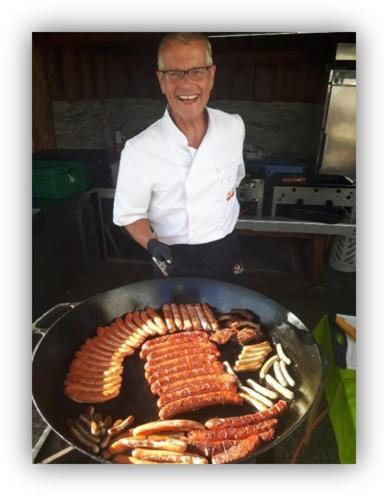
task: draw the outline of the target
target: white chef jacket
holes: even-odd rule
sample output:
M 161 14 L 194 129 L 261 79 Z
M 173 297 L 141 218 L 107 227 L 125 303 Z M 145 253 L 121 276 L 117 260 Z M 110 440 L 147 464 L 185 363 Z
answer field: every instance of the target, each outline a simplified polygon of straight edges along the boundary
M 167 244 L 197 244 L 211 242 L 222 238 L 233 231 L 238 218 L 240 208 L 235 191 L 245 173 L 243 158 L 244 124 L 240 116 L 228 114 L 219 110 L 207 108 L 209 118 L 207 131 L 195 154 L 190 151 L 187 138 L 174 123 L 167 109 L 164 116 L 138 135 L 127 141 L 122 152 L 114 201 L 113 220 L 116 225 L 124 226 L 141 219 L 148 219 L 153 230 L 159 240 Z

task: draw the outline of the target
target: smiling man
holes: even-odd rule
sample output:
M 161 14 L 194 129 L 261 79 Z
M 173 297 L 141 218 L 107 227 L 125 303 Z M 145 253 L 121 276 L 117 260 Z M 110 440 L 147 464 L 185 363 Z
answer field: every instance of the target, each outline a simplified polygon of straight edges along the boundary
M 163 117 L 140 134 L 127 141 L 121 157 L 114 204 L 114 223 L 124 227 L 133 238 L 147 250 L 157 265 L 173 276 L 199 276 L 231 281 L 241 270 L 240 244 L 235 229 L 239 211 L 236 189 L 245 173 L 243 158 L 243 145 L 245 130 L 241 117 L 207 107 L 217 68 L 213 65 L 211 45 L 204 35 L 197 33 L 176 33 L 165 36 L 159 45 L 157 75 L 161 90 L 166 97 L 168 105 Z

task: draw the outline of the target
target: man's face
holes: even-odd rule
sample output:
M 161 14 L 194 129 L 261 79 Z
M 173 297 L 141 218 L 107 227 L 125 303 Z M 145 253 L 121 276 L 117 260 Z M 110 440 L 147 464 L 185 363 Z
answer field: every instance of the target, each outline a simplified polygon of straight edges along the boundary
M 201 116 L 208 101 L 210 96 L 210 92 L 213 86 L 215 71 L 214 65 L 208 69 L 200 80 L 193 81 L 187 73 L 182 80 L 174 81 L 169 80 L 161 71 L 156 71 L 162 92 L 166 97 L 173 115 L 175 118 L 187 120 L 194 120 Z M 206 59 L 206 48 L 202 42 L 196 40 L 186 44 L 176 42 L 172 42 L 167 45 L 162 52 L 164 65 L 163 70 L 185 70 L 207 66 Z

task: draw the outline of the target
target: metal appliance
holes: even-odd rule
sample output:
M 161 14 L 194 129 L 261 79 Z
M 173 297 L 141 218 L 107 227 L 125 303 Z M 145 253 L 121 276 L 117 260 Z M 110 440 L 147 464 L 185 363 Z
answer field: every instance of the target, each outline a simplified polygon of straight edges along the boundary
M 249 214 L 250 216 L 254 216 L 261 218 L 262 214 L 264 197 L 264 179 L 246 176 L 241 182 L 237 189 L 237 197 L 241 206 L 240 215 Z
M 324 110 L 319 150 L 317 158 L 317 168 L 318 174 L 335 174 L 355 178 L 356 174 L 356 93 L 355 44 L 338 44 L 335 63 L 330 73 Z

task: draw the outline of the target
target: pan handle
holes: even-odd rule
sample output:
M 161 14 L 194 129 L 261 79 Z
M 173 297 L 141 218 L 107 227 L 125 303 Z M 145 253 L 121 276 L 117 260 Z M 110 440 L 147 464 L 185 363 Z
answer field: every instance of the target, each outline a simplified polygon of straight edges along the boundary
M 67 313 L 81 303 L 79 302 L 63 302 L 65 303 L 60 303 L 54 306 L 48 310 L 32 323 L 32 330 L 34 334 L 39 334 L 43 337 L 50 328 L 61 318 Z

